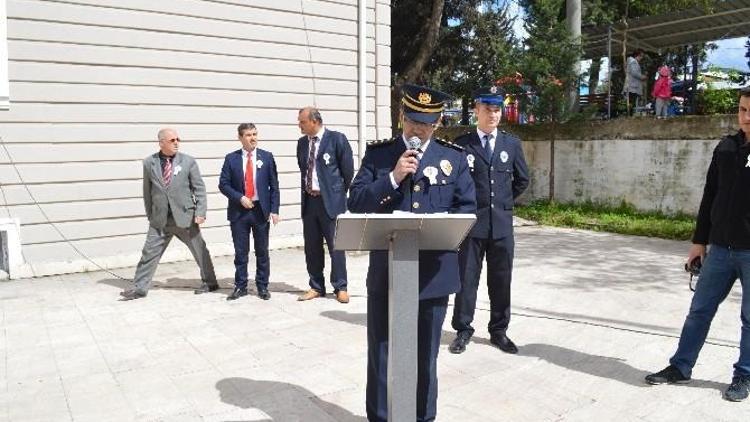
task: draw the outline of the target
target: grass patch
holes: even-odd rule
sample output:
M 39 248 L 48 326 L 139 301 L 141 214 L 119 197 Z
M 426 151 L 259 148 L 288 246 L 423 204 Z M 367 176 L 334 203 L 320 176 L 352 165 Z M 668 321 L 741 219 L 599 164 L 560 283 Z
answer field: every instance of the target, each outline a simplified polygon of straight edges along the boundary
M 546 201 L 535 201 L 527 205 L 514 207 L 514 214 L 522 218 L 532 220 L 545 225 L 586 229 L 591 230 L 678 240 L 687 240 L 691 239 L 695 226 L 695 217 L 684 214 L 668 215 L 658 212 L 645 212 L 636 210 L 633 206 L 624 202 L 617 206 L 606 205 L 590 202 L 578 204 L 568 204 Z

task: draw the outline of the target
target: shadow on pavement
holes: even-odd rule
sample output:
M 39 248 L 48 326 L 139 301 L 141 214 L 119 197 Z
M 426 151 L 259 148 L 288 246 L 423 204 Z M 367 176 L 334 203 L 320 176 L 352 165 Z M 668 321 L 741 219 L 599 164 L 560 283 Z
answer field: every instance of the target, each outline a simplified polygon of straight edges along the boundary
M 306 405 L 306 401 L 320 409 L 334 420 L 342 422 L 367 422 L 366 418 L 356 415 L 337 405 L 320 399 L 310 391 L 299 386 L 287 383 L 274 381 L 263 381 L 237 377 L 223 379 L 217 382 L 216 387 L 219 391 L 222 402 L 244 409 L 258 409 L 270 418 L 262 421 L 281 421 L 293 419 L 300 420 L 307 420 L 312 415 L 306 415 L 310 408 Z
M 163 281 L 154 279 L 150 288 L 151 289 L 157 289 L 180 290 L 191 291 L 197 288 L 201 285 L 201 279 L 188 279 L 177 277 L 170 277 Z M 112 278 L 99 280 L 98 279 L 97 283 L 103 284 L 115 287 L 119 289 L 124 290 L 132 288 L 133 282 L 130 280 Z M 219 288 L 222 289 L 231 289 L 233 286 L 233 279 L 228 278 L 218 280 Z
M 519 355 L 524 356 L 536 357 L 557 366 L 602 378 L 610 379 L 637 387 L 653 387 L 644 381 L 644 377 L 652 372 L 638 369 L 629 365 L 622 358 L 594 355 L 554 345 L 531 343 L 533 344 L 519 345 Z M 726 388 L 725 384 L 712 381 L 693 379 L 691 383 L 679 386 L 698 388 L 722 390 Z M 662 369 L 661 367 L 654 370 L 655 371 Z
M 518 343 L 519 355 L 524 356 L 536 357 L 552 364 L 572 370 L 603 378 L 610 379 L 638 387 L 648 387 L 643 378 L 651 372 L 638 369 L 627 364 L 622 358 L 593 355 L 558 346 L 532 343 L 524 345 Z M 324 311 L 319 315 L 335 320 L 363 326 L 366 326 L 366 314 L 360 313 L 350 313 L 342 311 Z M 692 383 L 683 385 L 687 387 L 723 390 L 727 385 L 712 381 L 693 379 Z M 447 345 L 455 338 L 455 333 L 443 331 L 440 344 Z M 487 338 L 474 335 L 471 340 L 472 343 L 494 347 Z M 662 369 L 657 367 L 654 371 Z

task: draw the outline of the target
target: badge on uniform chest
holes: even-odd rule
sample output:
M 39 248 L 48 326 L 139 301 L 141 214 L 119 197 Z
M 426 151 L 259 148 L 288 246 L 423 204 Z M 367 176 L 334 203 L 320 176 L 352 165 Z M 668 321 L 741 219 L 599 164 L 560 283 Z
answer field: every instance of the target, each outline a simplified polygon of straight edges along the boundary
M 428 166 L 423 169 L 423 175 L 428 178 L 429 184 L 432 185 L 436 185 L 437 183 L 437 177 L 436 177 L 438 173 L 437 168 L 436 168 L 432 166 Z

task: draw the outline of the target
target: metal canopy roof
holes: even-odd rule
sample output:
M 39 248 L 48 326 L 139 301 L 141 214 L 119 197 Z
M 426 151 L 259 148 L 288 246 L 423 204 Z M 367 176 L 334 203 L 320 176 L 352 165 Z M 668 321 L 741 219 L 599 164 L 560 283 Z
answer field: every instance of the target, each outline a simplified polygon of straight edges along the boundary
M 750 35 L 750 0 L 724 0 L 708 10 L 702 7 L 697 7 L 671 13 L 627 20 L 612 24 L 612 55 L 618 55 L 622 53 L 623 40 L 626 36 L 628 52 L 638 48 L 653 52 L 659 52 L 668 48 Z M 608 30 L 610 25 L 582 27 L 584 58 L 606 57 L 608 48 Z

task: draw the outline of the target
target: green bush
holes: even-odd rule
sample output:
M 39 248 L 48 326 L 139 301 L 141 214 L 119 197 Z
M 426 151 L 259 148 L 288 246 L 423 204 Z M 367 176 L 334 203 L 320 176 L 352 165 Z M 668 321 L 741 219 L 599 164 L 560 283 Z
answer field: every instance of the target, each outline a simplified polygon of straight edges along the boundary
M 697 97 L 697 101 L 696 105 L 698 114 L 710 115 L 715 114 L 732 114 L 736 112 L 738 108 L 738 95 L 734 90 L 728 89 L 713 89 L 709 88 L 699 92 Z

